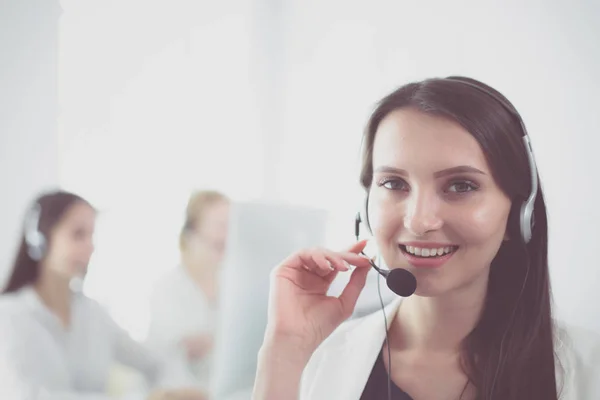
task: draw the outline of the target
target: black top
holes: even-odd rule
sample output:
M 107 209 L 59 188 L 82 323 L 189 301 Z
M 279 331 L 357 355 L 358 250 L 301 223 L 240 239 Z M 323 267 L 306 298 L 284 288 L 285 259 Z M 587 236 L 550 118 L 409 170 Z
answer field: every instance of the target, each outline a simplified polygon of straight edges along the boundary
M 374 365 L 366 385 L 361 396 L 360 400 L 388 400 L 388 378 L 383 359 L 382 353 L 381 351 Z M 391 400 L 412 400 L 412 398 L 392 382 L 391 383 Z

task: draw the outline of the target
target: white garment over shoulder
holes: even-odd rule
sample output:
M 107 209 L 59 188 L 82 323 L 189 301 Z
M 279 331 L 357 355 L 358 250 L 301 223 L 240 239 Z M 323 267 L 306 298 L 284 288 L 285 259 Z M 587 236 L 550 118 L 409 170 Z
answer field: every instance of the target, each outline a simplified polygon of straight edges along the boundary
M 71 326 L 66 330 L 57 317 L 43 303 L 35 290 L 30 286 L 0 297 L 0 398 L 15 400 L 104 400 L 113 399 L 106 392 L 110 369 L 116 361 L 141 372 L 150 385 L 159 375 L 159 363 L 148 350 L 134 340 L 112 320 L 99 304 L 82 294 L 73 294 Z M 145 393 L 136 393 L 126 399 L 145 399 Z
M 202 291 L 191 278 L 184 267 L 180 265 L 170 271 L 166 276 L 159 280 L 154 289 L 151 299 L 151 320 L 148 334 L 147 343 L 151 349 L 161 355 L 168 363 L 170 371 L 165 374 L 171 376 L 163 381 L 169 386 L 188 385 L 204 388 L 208 388 L 210 383 L 210 373 L 212 358 L 210 353 L 199 361 L 189 362 L 181 341 L 186 337 L 201 334 L 214 335 L 216 323 L 216 312 Z
M 369 315 L 347 321 L 335 330 L 319 347 L 313 354 L 302 375 L 299 400 L 356 400 L 360 398 L 385 339 L 384 319 L 381 311 L 376 311 Z M 557 388 L 560 400 L 600 400 L 600 335 L 578 328 L 558 323 L 555 340 Z M 385 307 L 388 326 L 401 303 L 400 297 Z

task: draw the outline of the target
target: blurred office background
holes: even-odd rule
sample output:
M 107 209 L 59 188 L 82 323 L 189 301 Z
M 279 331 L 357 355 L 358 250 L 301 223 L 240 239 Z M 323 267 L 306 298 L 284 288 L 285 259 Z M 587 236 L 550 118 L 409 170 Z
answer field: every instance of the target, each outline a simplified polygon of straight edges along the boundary
M 191 190 L 208 187 L 224 191 L 235 200 L 265 200 L 328 210 L 327 244 L 338 249 L 353 241 L 353 218 L 363 198 L 358 184 L 359 152 L 362 130 L 375 101 L 393 88 L 414 79 L 455 74 L 470 75 L 500 89 L 519 108 L 530 131 L 548 201 L 550 220 L 550 257 L 556 305 L 559 314 L 574 323 L 600 331 L 600 267 L 596 252 L 600 216 L 598 179 L 600 138 L 600 76 L 600 3 L 596 1 L 401 1 L 225 0 L 221 1 L 147 0 L 92 1 L 88 0 L 2 0 L 0 12 L 0 274 L 4 283 L 27 202 L 41 190 L 58 185 L 84 195 L 100 209 L 95 253 L 84 291 L 107 307 L 113 317 L 135 338 L 145 339 L 149 320 L 148 300 L 156 279 L 178 263 L 177 235 L 182 223 L 184 207 Z

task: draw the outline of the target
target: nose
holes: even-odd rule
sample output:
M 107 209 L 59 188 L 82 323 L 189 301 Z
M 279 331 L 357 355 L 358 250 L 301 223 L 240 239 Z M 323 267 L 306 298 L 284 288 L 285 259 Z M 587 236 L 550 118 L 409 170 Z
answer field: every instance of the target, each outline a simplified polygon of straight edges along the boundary
M 89 238 L 86 242 L 85 250 L 87 254 L 91 257 L 95 250 L 95 242 L 93 238 Z
M 439 214 L 439 203 L 437 198 L 434 194 L 422 193 L 414 193 L 405 203 L 404 226 L 410 233 L 418 237 L 425 236 L 427 233 L 441 229 L 443 225 L 443 221 Z

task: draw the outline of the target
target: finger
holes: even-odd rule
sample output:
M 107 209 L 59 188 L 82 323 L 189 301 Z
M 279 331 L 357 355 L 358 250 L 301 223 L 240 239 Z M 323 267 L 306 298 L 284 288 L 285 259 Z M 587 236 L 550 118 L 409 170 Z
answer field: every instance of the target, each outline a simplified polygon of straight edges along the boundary
M 363 251 L 367 244 L 368 240 L 364 239 L 353 244 L 346 249 L 346 252 L 350 252 L 353 253 L 358 254 Z
M 335 271 L 339 263 L 340 262 L 333 259 L 326 254 L 328 253 L 324 251 L 322 252 L 316 252 L 311 255 L 312 259 L 318 264 L 321 269 L 325 269 L 331 271 Z
M 347 271 L 348 269 L 347 265 L 340 259 L 335 257 L 331 258 L 325 254 L 316 253 L 312 256 L 314 260 L 319 263 L 319 265 L 325 264 L 330 271 L 325 275 L 320 276 L 329 284 L 334 280 L 338 273 L 338 271 Z
M 354 310 L 359 296 L 365 285 L 367 275 L 370 269 L 366 268 L 356 268 L 352 273 L 350 280 L 338 298 L 342 305 L 343 312 L 346 317 L 350 316 Z
M 319 259 L 320 263 L 314 258 L 315 254 L 307 253 L 303 253 L 299 255 L 302 264 L 305 266 L 312 272 L 322 277 L 326 276 L 334 270 L 327 261 L 325 258 Z
M 369 260 L 366 256 L 357 254 L 351 252 L 347 252 L 345 253 L 337 253 L 340 258 L 346 262 L 357 267 L 367 267 L 367 268 L 371 266 L 371 264 Z
M 337 253 L 327 250 L 323 250 L 323 256 L 330 264 L 333 269 L 337 271 L 348 271 L 349 267 L 348 263 Z

